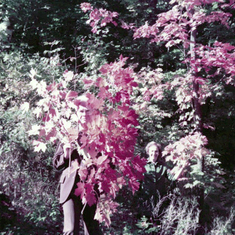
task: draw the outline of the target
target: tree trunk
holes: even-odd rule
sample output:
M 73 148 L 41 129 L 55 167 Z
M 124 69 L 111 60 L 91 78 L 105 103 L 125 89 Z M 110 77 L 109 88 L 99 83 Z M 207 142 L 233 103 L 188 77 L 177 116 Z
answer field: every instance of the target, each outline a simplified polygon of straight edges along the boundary
M 195 127 L 195 131 L 202 133 L 202 117 L 201 106 L 199 102 L 200 95 L 199 92 L 199 85 L 195 78 L 196 78 L 196 72 L 192 70 L 193 80 L 193 105 L 195 112 L 194 119 Z M 196 190 L 198 196 L 198 200 L 200 213 L 199 218 L 199 223 L 201 228 L 199 228 L 198 234 L 202 234 L 203 230 L 202 232 L 205 223 L 204 204 L 204 188 L 205 187 L 201 186 Z M 195 54 L 196 34 L 196 29 L 192 31 L 190 37 L 190 47 L 191 59 L 195 61 L 196 56 Z M 204 156 L 201 157 L 203 158 L 199 159 L 197 163 L 201 172 L 204 172 Z

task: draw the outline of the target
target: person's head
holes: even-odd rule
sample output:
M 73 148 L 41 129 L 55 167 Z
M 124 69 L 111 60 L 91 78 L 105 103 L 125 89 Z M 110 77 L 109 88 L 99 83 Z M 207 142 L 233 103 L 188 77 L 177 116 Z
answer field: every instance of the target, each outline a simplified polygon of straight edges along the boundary
M 84 124 L 87 122 L 88 114 L 89 109 L 86 107 L 81 105 L 78 107 L 77 114 L 79 122 L 79 123 Z
M 153 142 L 148 143 L 145 149 L 147 154 L 149 155 L 149 161 L 154 163 L 158 161 L 161 156 L 161 145 L 156 143 L 157 142 L 151 141 Z
M 87 105 L 87 101 L 88 101 L 87 97 L 83 95 L 79 97 L 79 103 L 77 111 L 78 120 L 79 124 L 85 124 L 88 120 L 88 115 L 89 109 Z

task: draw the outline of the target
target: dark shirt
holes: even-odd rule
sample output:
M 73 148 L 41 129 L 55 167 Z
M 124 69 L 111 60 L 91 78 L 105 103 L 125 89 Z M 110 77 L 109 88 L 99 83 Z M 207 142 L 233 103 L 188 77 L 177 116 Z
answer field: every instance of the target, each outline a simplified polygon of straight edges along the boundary
M 167 187 L 166 183 L 167 183 L 168 176 L 167 175 L 167 168 L 164 162 L 157 162 L 155 163 L 150 163 L 146 164 L 145 168 L 146 170 L 144 181 L 142 185 L 143 189 L 148 196 L 151 197 L 153 196 L 156 200 L 158 196 L 159 193 L 161 197 L 165 195 L 167 191 L 166 189 Z

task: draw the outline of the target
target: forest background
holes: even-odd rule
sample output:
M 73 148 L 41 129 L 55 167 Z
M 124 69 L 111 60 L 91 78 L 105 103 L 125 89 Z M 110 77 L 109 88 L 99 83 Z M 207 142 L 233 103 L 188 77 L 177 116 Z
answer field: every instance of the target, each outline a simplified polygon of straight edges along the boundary
M 161 144 L 164 157 L 173 163 L 172 174 L 183 168 L 183 173 L 178 179 L 175 195 L 166 212 L 158 217 L 159 225 L 154 224 L 139 216 L 139 210 L 132 204 L 136 199 L 129 184 L 118 191 L 114 201 L 119 203 L 118 210 L 112 214 L 110 227 L 101 224 L 104 234 L 205 234 L 234 234 L 234 185 L 235 147 L 234 120 L 235 108 L 234 104 L 235 42 L 234 36 L 235 26 L 234 18 L 235 8 L 233 1 L 193 0 L 180 0 L 164 1 L 148 0 L 88 1 L 91 5 L 71 0 L 66 1 L 26 0 L 1 0 L 0 41 L 1 45 L 0 80 L 1 85 L 0 96 L 0 159 L 0 169 L 1 213 L 0 228 L 1 234 L 60 234 L 62 223 L 62 213 L 58 201 L 58 191 L 57 187 L 59 175 L 52 167 L 52 157 L 56 146 L 47 140 L 45 145 L 34 145 L 37 136 L 34 128 L 49 120 L 39 118 L 38 108 L 46 108 L 39 101 L 42 95 L 43 86 L 67 80 L 66 87 L 67 91 L 75 91 L 80 94 L 88 90 L 98 98 L 106 101 L 107 106 L 111 108 L 110 95 L 118 99 L 117 106 L 125 102 L 136 114 L 138 135 L 135 147 L 136 154 L 146 159 L 145 147 L 148 142 L 153 140 Z M 106 82 L 103 90 L 102 85 L 97 83 L 99 77 L 103 77 Z M 115 85 L 115 79 L 120 78 L 124 81 Z M 37 86 L 32 88 L 32 81 L 36 81 Z M 203 227 L 203 232 L 199 231 L 197 227 Z M 72 75 L 68 80 L 65 73 Z M 127 83 L 128 79 L 134 83 Z

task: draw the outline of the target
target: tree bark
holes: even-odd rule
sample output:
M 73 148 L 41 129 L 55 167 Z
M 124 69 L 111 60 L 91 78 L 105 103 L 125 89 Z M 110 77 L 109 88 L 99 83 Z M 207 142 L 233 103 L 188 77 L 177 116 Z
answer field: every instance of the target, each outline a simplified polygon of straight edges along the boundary
M 202 133 L 202 116 L 201 105 L 199 101 L 200 96 L 199 91 L 199 85 L 197 81 L 196 80 L 196 75 L 197 77 L 196 71 L 192 71 L 193 83 L 193 105 L 195 112 L 194 118 L 195 126 L 195 131 Z M 205 223 L 204 202 L 204 188 L 205 187 L 201 186 L 196 190 L 198 197 L 198 201 L 200 213 L 199 216 L 199 221 L 200 227 L 197 233 L 198 234 L 202 234 L 203 230 L 202 232 Z M 196 39 L 196 29 L 195 29 L 191 31 L 190 38 L 190 51 L 192 62 L 196 59 L 195 51 Z M 197 159 L 197 163 L 201 172 L 203 173 L 204 171 L 204 157 L 203 155 L 201 159 Z

